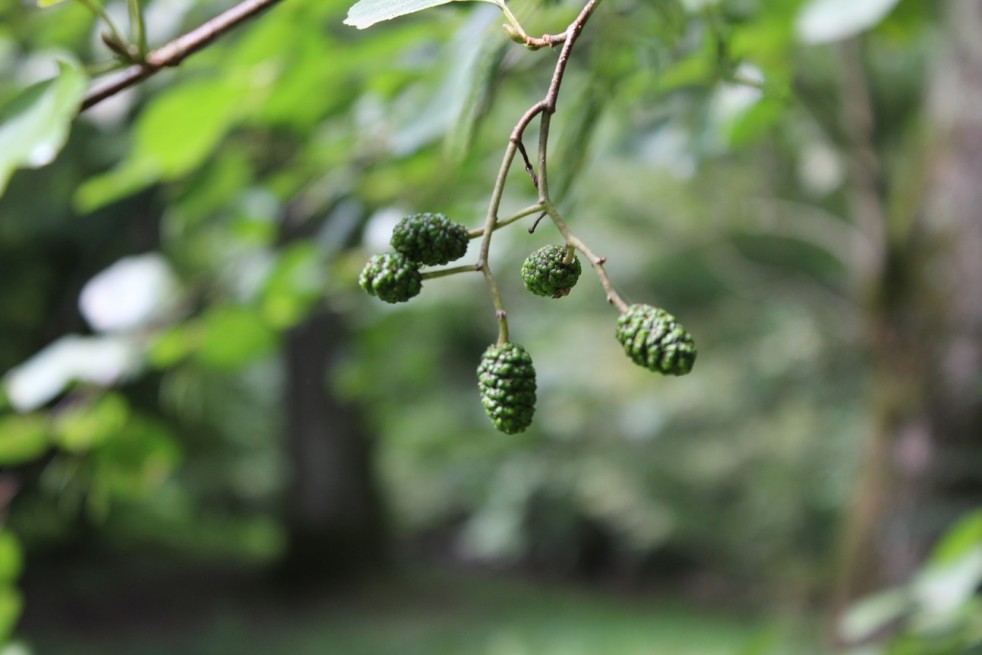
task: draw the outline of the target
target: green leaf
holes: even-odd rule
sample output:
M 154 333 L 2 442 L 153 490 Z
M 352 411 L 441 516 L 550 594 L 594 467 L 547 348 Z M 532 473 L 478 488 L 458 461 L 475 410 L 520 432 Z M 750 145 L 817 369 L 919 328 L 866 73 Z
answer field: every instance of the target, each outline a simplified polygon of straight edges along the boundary
M 5 466 L 16 465 L 33 460 L 43 454 L 49 445 L 47 426 L 43 417 L 31 414 L 29 415 L 14 415 L 0 418 L 0 464 Z
M 43 8 L 50 7 L 65 1 L 63 0 L 37 0 L 38 7 Z
M 87 78 L 82 71 L 69 63 L 59 62 L 59 73 L 56 77 L 27 87 L 0 107 L 0 194 L 2 194 L 14 170 L 21 167 L 38 168 L 51 162 L 64 145 L 81 99 L 87 87 Z
M 169 430 L 162 424 L 146 417 L 133 415 L 127 423 L 126 430 L 103 447 L 93 452 L 93 493 L 107 501 L 111 498 L 128 499 L 144 497 L 166 481 L 181 459 L 181 451 Z
M 76 210 L 86 213 L 132 194 L 159 181 L 174 180 L 196 169 L 211 156 L 227 132 L 241 116 L 246 106 L 244 96 L 246 89 L 241 80 L 231 77 L 225 80 L 202 79 L 169 88 L 156 96 L 140 116 L 134 128 L 134 149 L 125 160 L 113 169 L 89 179 L 77 189 L 73 200 Z
M 298 323 L 307 313 L 312 305 L 321 297 L 324 289 L 324 267 L 317 247 L 312 243 L 301 243 L 284 250 L 267 278 L 262 293 L 261 305 L 264 318 L 272 325 L 278 328 L 286 328 Z
M 196 347 L 196 336 L 193 330 L 189 330 L 187 326 L 182 324 L 170 328 L 160 333 L 150 345 L 147 356 L 150 363 L 155 367 L 163 369 L 174 366 L 193 352 Z
M 76 405 L 65 410 L 57 415 L 54 421 L 54 436 L 56 443 L 68 451 L 83 452 L 103 443 L 117 435 L 124 428 L 129 416 L 129 408 L 125 399 L 116 393 L 107 393 L 92 402 Z
M 197 358 L 202 363 L 218 369 L 231 370 L 244 366 L 272 350 L 276 344 L 276 334 L 261 318 L 255 311 L 245 307 L 226 306 L 213 308 L 201 318 L 200 343 Z
M 360 0 L 350 8 L 343 23 L 360 29 L 364 29 L 376 23 L 449 3 L 455 1 L 468 1 L 466 0 Z M 504 1 L 483 0 L 502 7 Z
M 974 549 L 982 547 L 982 509 L 969 514 L 957 522 L 953 527 L 948 529 L 931 554 L 930 561 L 934 565 L 948 564 L 960 558 Z
M 9 637 L 20 615 L 23 604 L 22 598 L 20 594 L 16 589 L 9 587 L 0 587 L 0 644 L 6 644 Z
M 12 583 L 19 575 L 22 568 L 23 558 L 21 548 L 17 539 L 10 531 L 0 531 L 0 585 L 6 585 Z
M 891 589 L 860 600 L 849 607 L 841 620 L 840 625 L 841 636 L 848 642 L 857 642 L 865 639 L 879 630 L 902 617 L 912 610 L 913 604 L 909 592 L 905 589 Z
M 887 16 L 900 0 L 866 0 L 860 3 L 853 0 L 812 0 L 803 6 L 797 18 L 795 25 L 798 36 L 805 44 L 816 44 L 833 42 L 853 36 L 875 26 Z

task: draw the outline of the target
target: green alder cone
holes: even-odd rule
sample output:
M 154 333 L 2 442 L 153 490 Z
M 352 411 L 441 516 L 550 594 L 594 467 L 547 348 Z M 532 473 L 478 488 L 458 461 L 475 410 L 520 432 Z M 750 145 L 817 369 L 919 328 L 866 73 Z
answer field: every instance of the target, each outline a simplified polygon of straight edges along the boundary
M 532 253 L 525 261 L 521 269 L 521 273 L 526 289 L 536 295 L 555 298 L 560 298 L 567 295 L 576 283 L 582 271 L 581 265 L 575 254 L 568 265 L 563 263 L 566 253 L 566 247 L 551 245 L 539 249 Z
M 534 413 L 536 397 L 536 376 L 531 357 L 522 346 L 508 342 L 501 345 L 490 345 L 482 356 L 477 372 L 482 405 L 494 425 L 498 430 L 507 434 L 515 434 L 523 431 L 531 424 Z
M 617 320 L 616 336 L 627 354 L 636 364 L 654 371 L 669 375 L 684 375 L 690 372 L 696 359 L 697 351 L 692 336 L 676 320 L 674 316 L 659 308 L 643 304 L 631 305 Z
M 425 265 L 441 265 L 460 258 L 466 253 L 469 239 L 467 228 L 460 224 L 450 221 L 442 214 L 421 213 L 412 215 L 402 219 L 393 230 L 390 243 L 395 250 L 410 259 Z
M 397 303 L 407 301 L 421 292 L 422 279 L 418 263 L 410 260 L 401 254 L 395 253 L 388 253 L 373 256 L 366 264 L 359 277 L 359 284 L 369 295 L 376 296 L 387 303 Z

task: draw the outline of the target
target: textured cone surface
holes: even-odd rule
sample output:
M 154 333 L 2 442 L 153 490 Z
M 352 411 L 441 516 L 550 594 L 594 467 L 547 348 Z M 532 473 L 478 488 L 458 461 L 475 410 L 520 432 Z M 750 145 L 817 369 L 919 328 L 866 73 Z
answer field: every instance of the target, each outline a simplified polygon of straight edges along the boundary
M 566 247 L 551 245 L 539 249 L 532 253 L 525 261 L 522 267 L 521 274 L 527 290 L 536 295 L 556 298 L 565 297 L 576 283 L 581 273 L 581 265 L 575 254 L 569 264 L 563 263 L 566 253 Z
M 482 404 L 487 414 L 497 429 L 509 435 L 524 431 L 532 422 L 536 397 L 536 376 L 531 357 L 521 345 L 506 343 L 500 346 L 492 345 L 484 353 L 477 371 Z
M 631 305 L 618 319 L 616 333 L 617 338 L 630 358 L 637 364 L 654 371 L 672 375 L 685 375 L 692 369 L 697 353 L 692 337 L 676 320 L 674 316 L 659 308 L 641 304 Z
M 418 264 L 397 253 L 388 253 L 373 256 L 366 264 L 360 275 L 359 284 L 369 295 L 377 296 L 382 300 L 389 303 L 405 302 L 420 293 L 422 282 L 422 278 L 418 268 Z
M 462 257 L 466 252 L 469 240 L 467 227 L 450 221 L 442 214 L 421 213 L 404 218 L 394 228 L 391 239 L 391 244 L 395 250 L 410 259 L 426 265 L 441 265 Z

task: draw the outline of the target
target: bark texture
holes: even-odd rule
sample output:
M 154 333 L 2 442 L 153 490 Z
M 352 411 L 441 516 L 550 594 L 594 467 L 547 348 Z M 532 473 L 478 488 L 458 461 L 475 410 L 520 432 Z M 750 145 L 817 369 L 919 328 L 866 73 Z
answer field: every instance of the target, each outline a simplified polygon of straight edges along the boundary
M 372 442 L 357 408 L 340 401 L 328 386 L 328 372 L 348 341 L 340 317 L 330 312 L 320 312 L 312 315 L 288 334 L 286 349 L 286 396 L 288 445 L 293 476 L 288 498 L 289 545 L 284 563 L 285 572 L 294 580 L 342 579 L 360 575 L 377 567 L 384 560 L 385 525 L 372 462 Z
M 935 539 L 960 513 L 982 505 L 982 339 L 982 40 L 982 1 L 957 0 L 946 5 L 946 38 L 927 84 L 928 144 L 924 151 L 925 190 L 912 220 L 901 223 L 881 210 L 885 253 L 880 267 L 871 267 L 867 313 L 868 346 L 873 372 L 872 422 L 868 444 L 847 529 L 837 611 L 858 596 L 908 579 L 924 559 Z M 853 203 L 854 212 L 868 212 L 861 203 Z

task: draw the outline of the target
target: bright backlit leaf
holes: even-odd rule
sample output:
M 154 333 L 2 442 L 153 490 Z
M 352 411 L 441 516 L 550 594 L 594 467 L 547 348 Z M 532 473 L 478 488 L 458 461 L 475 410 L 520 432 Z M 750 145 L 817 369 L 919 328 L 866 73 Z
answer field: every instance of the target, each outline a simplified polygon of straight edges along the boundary
M 200 330 L 200 342 L 197 357 L 204 364 L 217 369 L 232 370 L 242 367 L 274 349 L 276 345 L 276 334 L 263 320 L 257 312 L 245 307 L 225 306 L 214 308 L 201 317 Z
M 802 9 L 797 18 L 795 27 L 798 35 L 804 43 L 812 44 L 827 43 L 851 37 L 873 27 L 886 17 L 899 0 L 865 0 L 858 2 L 854 0 L 811 0 Z
M 0 584 L 8 584 L 12 582 L 19 576 L 23 562 L 23 557 L 21 548 L 17 539 L 9 530 L 0 530 Z
M 30 461 L 38 457 L 46 451 L 49 445 L 49 441 L 45 419 L 39 415 L 10 415 L 0 418 L 0 466 L 11 466 Z
M 13 172 L 20 167 L 38 168 L 51 162 L 64 145 L 81 99 L 87 86 L 87 77 L 80 69 L 64 62 L 59 62 L 59 73 L 56 77 L 27 87 L 0 107 L 0 194 L 2 194 Z
M 84 452 L 107 441 L 117 435 L 125 426 L 129 417 L 129 407 L 126 401 L 121 395 L 114 393 L 106 393 L 93 401 L 76 404 L 65 409 L 57 414 L 53 423 L 54 440 L 64 449 L 74 452 Z
M 376 23 L 449 3 L 455 1 L 465 1 L 463 0 L 360 0 L 350 8 L 344 23 L 359 29 L 364 29 Z M 493 0 L 482 0 L 501 6 L 504 3 Z

